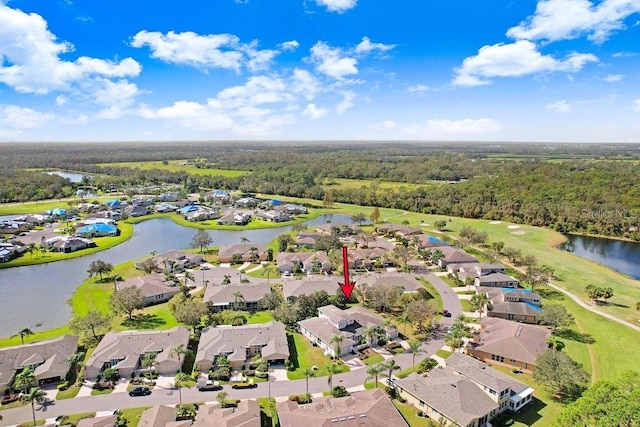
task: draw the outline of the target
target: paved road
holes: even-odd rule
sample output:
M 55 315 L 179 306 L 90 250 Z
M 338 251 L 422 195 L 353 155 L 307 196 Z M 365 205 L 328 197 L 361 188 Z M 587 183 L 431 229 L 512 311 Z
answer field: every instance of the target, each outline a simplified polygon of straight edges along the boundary
M 67 415 L 82 412 L 95 412 L 133 407 L 160 405 L 171 405 L 179 403 L 179 395 L 177 390 L 156 388 L 151 396 L 141 397 L 131 397 L 126 393 L 113 393 L 105 395 L 80 397 L 58 401 L 44 407 L 36 406 L 36 419 L 53 418 L 63 414 Z M 462 313 L 462 307 L 458 298 L 450 286 L 430 272 L 421 276 L 431 282 L 442 297 L 443 307 L 453 314 L 451 318 L 442 317 L 440 324 L 431 340 L 423 344 L 421 348 L 423 354 L 418 357 L 431 356 L 444 345 L 443 337 L 447 327 L 451 325 L 456 316 Z M 301 394 L 306 392 L 306 380 L 271 381 L 270 391 L 271 397 L 286 397 L 292 394 Z M 362 386 L 367 379 L 366 366 L 341 374 L 335 375 L 333 381 L 334 385 L 342 385 L 348 389 Z M 14 425 L 32 419 L 31 406 L 27 406 L 0 411 L 3 417 L 0 426 Z M 259 383 L 257 388 L 244 390 L 235 390 L 228 386 L 223 387 L 229 394 L 229 398 L 250 399 L 269 396 L 269 383 Z M 182 389 L 182 402 L 206 401 L 215 402 L 216 392 L 200 392 L 194 389 Z M 309 393 L 321 393 L 328 390 L 327 377 L 309 378 Z M 412 362 L 412 353 L 403 353 L 392 357 L 402 369 L 410 367 Z

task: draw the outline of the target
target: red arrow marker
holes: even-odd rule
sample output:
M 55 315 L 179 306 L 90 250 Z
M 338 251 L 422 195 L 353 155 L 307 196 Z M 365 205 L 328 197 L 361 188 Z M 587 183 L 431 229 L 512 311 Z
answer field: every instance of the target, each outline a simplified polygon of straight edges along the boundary
M 344 279 L 344 283 L 339 283 L 340 288 L 347 299 L 349 299 L 355 286 L 355 281 L 349 280 L 349 276 L 348 257 L 347 248 L 345 245 L 343 248 L 343 261 Z

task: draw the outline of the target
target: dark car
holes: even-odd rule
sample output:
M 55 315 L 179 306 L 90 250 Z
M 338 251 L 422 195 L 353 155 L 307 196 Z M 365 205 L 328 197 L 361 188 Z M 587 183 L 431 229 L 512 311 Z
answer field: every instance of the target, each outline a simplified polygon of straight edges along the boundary
M 442 313 L 443 316 L 446 317 L 450 317 L 452 316 L 450 312 L 447 310 L 443 310 Z
M 130 390 L 129 392 L 129 396 L 146 396 L 151 394 L 152 393 L 150 389 L 146 387 L 144 387 L 138 386 L 140 387 L 135 387 Z
M 232 388 L 235 389 L 241 389 L 252 388 L 257 387 L 257 384 L 252 382 L 240 382 L 232 385 Z
M 207 381 L 206 383 L 198 386 L 198 390 L 203 392 L 206 391 L 218 391 L 223 389 L 223 386 L 221 385 L 216 381 Z

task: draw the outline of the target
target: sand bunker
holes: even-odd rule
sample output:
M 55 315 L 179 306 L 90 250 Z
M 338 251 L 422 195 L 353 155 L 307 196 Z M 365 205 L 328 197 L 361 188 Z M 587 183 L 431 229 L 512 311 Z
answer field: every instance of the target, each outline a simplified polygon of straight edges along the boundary
M 498 224 L 501 224 L 501 221 L 492 221 L 488 223 L 494 225 Z
M 526 234 L 526 232 L 522 230 L 518 231 L 515 231 L 510 234 L 517 235 L 522 235 Z
M 510 225 L 508 226 L 507 227 L 507 228 L 512 229 L 518 229 L 522 227 L 519 225 Z

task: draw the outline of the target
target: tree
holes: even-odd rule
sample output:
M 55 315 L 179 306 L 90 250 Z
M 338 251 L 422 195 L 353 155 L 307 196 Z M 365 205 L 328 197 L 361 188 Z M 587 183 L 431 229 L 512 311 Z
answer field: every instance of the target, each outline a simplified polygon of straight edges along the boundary
M 182 372 L 182 365 L 184 362 L 184 357 L 185 357 L 193 352 L 187 347 L 183 344 L 173 346 L 170 350 L 169 355 L 172 359 L 176 355 L 179 363 L 180 362 L 179 372 Z
M 301 374 L 305 377 L 306 381 L 306 394 L 309 394 L 309 378 L 315 376 L 315 372 L 313 369 L 309 368 L 304 368 L 301 372 Z
M 405 246 L 402 245 L 393 247 L 393 254 L 394 258 L 401 260 L 403 264 L 402 266 L 405 271 L 407 270 L 407 266 L 408 262 L 413 256 L 413 251 L 409 248 Z
M 375 207 L 372 212 L 370 216 L 371 221 L 375 224 L 378 223 L 380 216 L 380 212 L 378 207 Z
M 247 237 L 243 236 L 240 239 L 240 243 L 242 244 L 246 244 L 250 242 L 250 241 Z
M 394 371 L 398 371 L 402 368 L 396 363 L 395 359 L 390 359 L 388 360 L 381 365 L 383 369 L 388 371 L 387 376 L 389 380 L 389 382 L 391 382 L 392 376 Z
M 192 380 L 192 377 L 191 377 L 185 373 L 181 372 L 178 372 L 175 377 L 174 380 L 174 384 L 177 389 L 179 393 L 179 404 L 182 405 L 182 401 L 181 388 L 187 384 L 188 382 Z
M 341 372 L 340 368 L 337 364 L 333 363 L 330 363 L 325 366 L 325 370 L 327 371 L 328 377 L 328 382 L 330 390 L 331 392 L 333 389 L 333 375 L 337 374 Z
M 35 426 L 37 425 L 35 411 L 35 403 L 41 404 L 45 401 L 46 395 L 44 391 L 39 387 L 31 387 L 27 392 L 23 394 L 20 398 L 23 402 L 27 402 L 31 404 L 32 413 L 33 419 L 33 425 Z
M 357 212 L 359 213 L 354 214 L 351 218 L 353 222 L 356 222 L 361 226 L 363 222 L 367 220 L 367 219 L 366 215 L 362 212 Z
M 295 244 L 295 240 L 293 238 L 290 234 L 285 233 L 278 236 L 278 248 L 279 252 L 286 252 L 289 247 Z
M 146 258 L 141 262 L 137 264 L 137 267 L 143 271 L 147 274 L 149 274 L 153 273 L 157 271 L 157 267 L 155 261 L 151 258 Z
M 566 327 L 571 325 L 574 321 L 573 317 L 564 306 L 556 304 L 548 304 L 541 309 L 538 315 L 538 319 L 540 324 L 548 326 L 551 326 L 553 334 L 558 327 Z
M 398 321 L 403 325 L 403 330 L 402 334 L 406 337 L 406 326 L 408 323 L 411 324 L 412 320 L 409 314 L 405 311 L 398 317 Z
M 93 275 L 98 274 L 100 282 L 103 280 L 103 274 L 107 274 L 113 271 L 113 265 L 102 260 L 96 260 L 91 262 L 88 271 L 90 277 L 95 276 Z
M 195 283 L 195 277 L 192 271 L 185 271 L 183 274 L 183 285 L 186 289 L 189 281 Z
M 34 335 L 34 332 L 29 328 L 24 328 L 21 330 L 16 334 L 11 337 L 12 338 L 19 336 L 20 336 L 22 346 L 23 344 L 24 346 L 24 338 L 27 336 Z
M 155 364 L 156 356 L 157 358 L 157 353 L 153 352 L 152 352 L 144 354 L 141 360 L 141 364 L 144 368 L 149 369 Z
M 548 349 L 536 358 L 536 368 L 534 372 L 534 379 L 544 384 L 548 389 L 550 393 L 555 395 L 562 399 L 570 399 L 579 396 L 585 385 L 589 380 L 589 376 L 579 363 L 576 362 L 563 352 L 556 351 L 552 349 Z
M 491 301 L 488 296 L 484 293 L 479 293 L 473 295 L 469 301 L 471 306 L 479 313 L 479 317 L 482 318 L 482 312 L 484 311 L 485 307 L 489 305 Z
M 286 325 L 290 326 L 295 325 L 298 320 L 300 320 L 299 312 L 299 308 L 297 303 L 293 303 L 285 301 L 277 307 L 273 312 L 274 319 Z
M 430 303 L 423 299 L 413 299 L 405 308 L 405 312 L 415 326 L 417 330 L 421 331 L 424 329 L 424 325 L 434 318 L 436 311 Z
M 264 271 L 266 272 L 267 276 L 267 282 L 269 286 L 270 284 L 270 277 L 271 275 L 275 275 L 278 271 L 278 269 L 272 264 L 268 264 L 264 266 Z
M 407 344 L 409 344 L 409 349 L 412 354 L 412 368 L 414 372 L 415 370 L 415 359 L 417 355 L 423 353 L 423 352 L 420 347 L 421 347 L 422 343 L 419 341 L 411 341 Z
M 83 363 L 86 353 L 81 351 L 77 351 L 79 352 L 74 353 L 68 358 L 68 362 L 69 368 L 74 374 L 74 379 L 77 379 L 79 375 L 81 367 L 83 366 Z
M 205 229 L 200 229 L 195 233 L 189 245 L 193 248 L 199 248 L 201 254 L 205 249 L 213 243 L 213 239 Z
M 372 379 L 375 381 L 375 387 L 378 388 L 378 379 L 379 375 L 385 370 L 381 364 L 377 364 L 375 365 L 370 365 L 367 369 L 367 376 L 365 381 Z
M 226 405 L 225 405 L 228 394 L 228 393 L 223 391 L 218 393 L 217 392 L 216 399 L 219 404 L 221 408 L 225 408 Z
M 341 352 L 340 351 L 340 344 L 343 342 L 344 338 L 342 335 L 336 334 L 331 339 L 330 344 L 334 344 L 335 345 L 334 349 L 336 358 L 340 357 Z
M 322 251 L 329 255 L 329 252 L 333 249 L 341 249 L 343 245 L 337 236 L 333 235 L 322 235 L 316 239 L 315 246 L 315 250 Z
M 109 306 L 117 313 L 123 313 L 127 315 L 129 320 L 132 320 L 132 315 L 135 310 L 143 308 L 145 299 L 140 289 L 136 287 L 127 287 L 112 293 L 109 302 Z
M 283 301 L 283 299 L 278 292 L 272 291 L 259 300 L 259 305 L 260 309 L 265 310 L 275 310 Z
M 446 229 L 447 225 L 447 221 L 445 220 L 438 220 L 434 222 L 434 227 L 439 231 L 443 231 Z
M 233 293 L 233 295 L 234 299 L 233 304 L 235 310 L 239 310 L 242 308 L 244 308 L 244 304 L 245 300 L 243 295 L 241 291 L 237 291 Z
M 367 293 L 368 298 L 367 305 L 376 310 L 383 313 L 389 311 L 397 305 L 403 292 L 400 286 L 389 283 L 388 283 L 377 286 L 371 287 Z
M 38 386 L 38 382 L 32 369 L 25 367 L 20 373 L 16 374 L 13 385 L 14 388 L 21 391 L 26 394 L 30 388 Z
M 604 287 L 606 288 L 602 288 L 601 295 L 601 297 L 605 299 L 605 304 L 609 303 L 608 302 L 608 299 L 615 295 L 612 288 L 610 287 Z
M 640 383 L 640 373 L 632 371 L 614 380 L 600 380 L 582 394 L 578 400 L 566 406 L 554 423 L 556 427 L 567 426 L 636 426 L 640 425 Z

